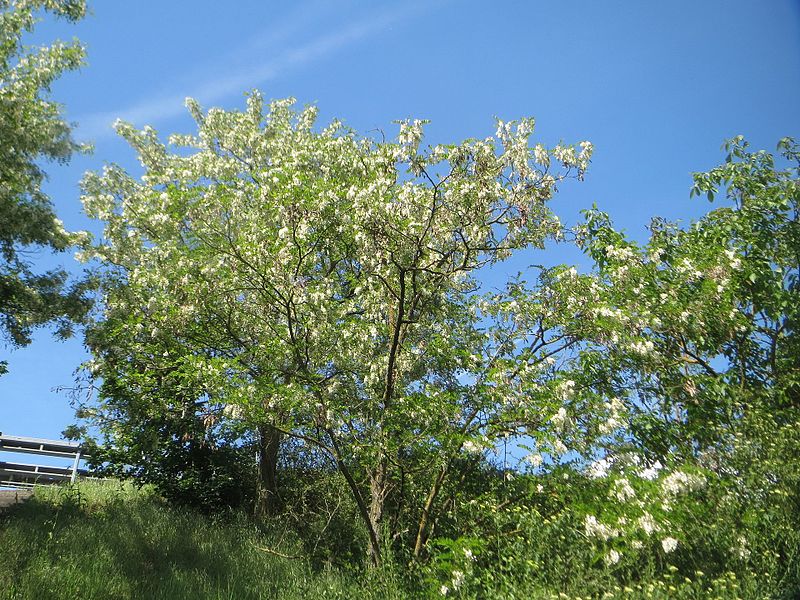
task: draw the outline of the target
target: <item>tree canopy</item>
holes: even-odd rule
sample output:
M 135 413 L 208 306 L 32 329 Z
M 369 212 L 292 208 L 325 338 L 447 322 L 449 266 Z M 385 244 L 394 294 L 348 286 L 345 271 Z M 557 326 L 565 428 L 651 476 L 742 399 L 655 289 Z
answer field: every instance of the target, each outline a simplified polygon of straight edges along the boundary
M 61 106 L 49 98 L 50 86 L 63 72 L 76 69 L 83 63 L 84 51 L 78 41 L 67 44 L 58 42 L 46 47 L 31 48 L 23 44 L 23 36 L 35 26 L 37 13 L 43 9 L 73 22 L 85 14 L 85 3 L 81 0 L 13 2 L 6 0 L 0 3 L 0 152 L 0 298 L 0 331 L 5 341 L 15 346 L 28 345 L 33 327 L 55 322 L 58 336 L 69 336 L 74 322 L 85 314 L 88 304 L 82 285 L 69 286 L 67 273 L 59 268 L 42 273 L 36 272 L 28 255 L 35 248 L 46 248 L 60 253 L 75 243 L 78 239 L 65 231 L 42 187 L 45 176 L 41 166 L 43 160 L 66 162 L 74 152 L 86 149 L 72 139 L 69 125 L 63 120 Z
M 292 110 L 292 101 L 273 102 L 265 114 L 260 95 L 253 93 L 245 112 L 201 111 L 193 101 L 188 103 L 198 123 L 198 134 L 170 138 L 191 152 L 167 150 L 151 128 L 140 132 L 121 122 L 117 128 L 138 152 L 147 172 L 139 183 L 116 166 L 84 180 L 86 210 L 107 223 L 103 240 L 90 250 L 109 267 L 109 319 L 117 321 L 126 352 L 154 354 L 146 377 L 177 368 L 186 381 L 202 382 L 201 392 L 259 431 L 264 447 L 275 455 L 280 435 L 302 440 L 335 464 L 348 484 L 370 534 L 373 560 L 379 561 L 379 530 L 388 498 L 404 494 L 398 487 L 408 471 L 435 472 L 427 500 L 419 508 L 418 552 L 425 537 L 429 510 L 462 445 L 476 437 L 483 444 L 522 425 L 503 397 L 492 392 L 497 371 L 483 351 L 494 343 L 481 327 L 473 296 L 476 270 L 561 233 L 560 223 L 545 205 L 560 179 L 584 175 L 592 145 L 551 149 L 528 145 L 534 120 L 498 124 L 497 138 L 421 150 L 422 121 L 401 122 L 397 142 L 360 138 L 337 122 L 315 132 L 315 109 Z M 180 339 L 189 352 L 171 353 L 167 340 Z M 101 347 L 96 365 L 101 374 L 106 365 Z

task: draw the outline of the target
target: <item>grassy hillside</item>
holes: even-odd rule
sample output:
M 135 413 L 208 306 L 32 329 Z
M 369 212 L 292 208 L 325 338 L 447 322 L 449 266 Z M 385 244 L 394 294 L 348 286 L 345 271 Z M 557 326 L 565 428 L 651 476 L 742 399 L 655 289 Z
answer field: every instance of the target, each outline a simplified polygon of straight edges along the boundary
M 113 482 L 109 483 L 86 483 L 74 488 L 40 488 L 28 502 L 8 510 L 0 518 L 0 597 L 4 599 L 121 599 L 132 598 L 197 599 L 350 598 L 406 598 L 388 572 L 372 574 L 339 572 L 324 569 L 314 572 L 303 558 L 286 558 L 273 552 L 292 556 L 294 549 L 288 544 L 276 547 L 275 536 L 267 535 L 236 514 L 211 519 L 186 510 L 169 507 L 150 492 Z
M 380 570 L 332 567 L 324 560 L 313 562 L 301 554 L 301 544 L 288 535 L 262 530 L 238 512 L 211 517 L 169 505 L 150 490 L 112 481 L 61 488 L 38 488 L 31 500 L 0 513 L 0 599 L 59 599 L 294 599 L 380 599 L 434 597 L 533 599 L 643 598 L 668 599 L 730 598 L 766 598 L 755 574 L 741 581 L 731 572 L 720 578 L 704 577 L 698 570 L 692 580 L 672 569 L 663 574 L 631 573 L 630 586 L 614 581 L 606 572 L 588 567 L 564 571 L 558 583 L 541 577 L 543 564 L 526 575 L 507 566 L 534 562 L 530 547 L 520 546 L 508 565 L 476 565 L 471 584 L 445 590 L 433 576 L 435 565 L 412 570 L 391 565 Z M 558 542 L 535 534 L 528 542 L 539 548 L 541 561 L 562 561 Z

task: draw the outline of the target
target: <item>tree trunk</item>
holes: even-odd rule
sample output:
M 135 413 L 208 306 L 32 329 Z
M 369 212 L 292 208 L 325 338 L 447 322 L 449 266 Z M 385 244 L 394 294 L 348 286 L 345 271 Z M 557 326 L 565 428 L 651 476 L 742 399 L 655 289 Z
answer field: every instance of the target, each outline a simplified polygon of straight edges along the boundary
M 259 427 L 258 452 L 258 474 L 254 512 L 256 518 L 264 518 L 275 514 L 278 508 L 277 465 L 280 442 L 280 432 L 270 425 L 263 425 Z
M 350 488 L 353 498 L 356 502 L 360 515 L 365 526 L 369 537 L 368 543 L 369 547 L 368 554 L 369 564 L 375 567 L 381 567 L 381 550 L 378 532 L 374 527 L 370 509 L 371 507 L 367 505 L 358 485 L 344 460 L 334 434 L 330 431 L 327 431 L 331 443 L 330 450 L 332 455 L 335 460 L 340 473 L 342 474 Z
M 431 515 L 432 509 L 448 471 L 448 465 L 444 465 L 434 480 L 424 505 L 422 511 L 418 525 L 418 529 L 415 541 L 414 551 L 413 553 L 415 558 L 419 558 L 427 538 L 427 534 L 429 526 L 432 520 Z
M 369 520 L 371 529 L 379 536 L 380 534 L 385 502 L 388 490 L 388 481 L 387 464 L 385 460 L 381 460 L 375 471 L 370 476 L 370 495 Z M 375 554 L 380 552 L 380 548 L 370 543 L 369 556 L 373 564 L 379 564 L 379 556 Z

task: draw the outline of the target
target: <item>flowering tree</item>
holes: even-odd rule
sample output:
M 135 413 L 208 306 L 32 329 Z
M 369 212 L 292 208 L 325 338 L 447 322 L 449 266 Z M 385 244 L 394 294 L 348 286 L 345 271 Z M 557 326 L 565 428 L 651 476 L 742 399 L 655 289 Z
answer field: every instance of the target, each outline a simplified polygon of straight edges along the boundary
M 750 151 L 741 137 L 727 144 L 726 164 L 695 176 L 694 194 L 705 194 L 711 200 L 722 191 L 730 201 L 684 229 L 659 219 L 652 222 L 650 241 L 640 246 L 614 229 L 608 216 L 596 210 L 587 211 L 585 222 L 576 228 L 577 240 L 595 264 L 587 275 L 561 266 L 546 273 L 541 288 L 519 293 L 516 321 L 530 325 L 522 329 L 529 337 L 544 314 L 554 314 L 558 333 L 571 341 L 572 354 L 558 357 L 562 380 L 570 382 L 561 420 L 567 422 L 576 439 L 572 447 L 590 464 L 589 475 L 608 479 L 607 521 L 586 515 L 586 535 L 612 545 L 606 562 L 616 563 L 624 551 L 639 547 L 659 531 L 663 552 L 670 553 L 687 540 L 679 534 L 683 525 L 697 522 L 700 502 L 680 512 L 681 499 L 715 482 L 715 487 L 705 492 L 711 518 L 726 514 L 740 525 L 764 520 L 792 528 L 798 473 L 792 457 L 798 450 L 798 322 L 800 262 L 797 251 L 800 240 L 797 145 L 787 137 L 779 145 L 786 166 L 779 169 L 771 153 Z M 555 314 L 543 311 L 544 298 L 557 298 L 564 310 Z M 731 543 L 737 557 L 749 553 L 745 534 Z M 771 502 L 765 518 L 764 498 L 785 498 Z M 776 533 L 776 545 L 792 537 Z
M 138 152 L 146 173 L 139 182 L 115 166 L 84 178 L 86 212 L 106 222 L 104 238 L 86 252 L 104 263 L 108 277 L 107 318 L 119 322 L 114 343 L 135 354 L 160 339 L 166 348 L 159 358 L 191 381 L 203 380 L 203 393 L 226 407 L 225 414 L 260 432 L 265 503 L 275 494 L 275 464 L 281 436 L 291 436 L 323 453 L 337 468 L 348 485 L 368 533 L 371 561 L 380 562 L 380 534 L 388 500 L 393 506 L 417 500 L 404 498 L 403 481 L 408 473 L 427 474 L 433 483 L 418 513 L 417 551 L 424 541 L 431 511 L 454 458 L 479 432 L 484 445 L 502 433 L 507 404 L 494 392 L 494 366 L 484 350 L 493 345 L 473 307 L 474 271 L 561 233 L 560 223 L 545 206 L 561 178 L 582 175 L 592 154 L 590 143 L 580 148 L 529 146 L 533 120 L 499 124 L 496 137 L 421 150 L 423 121 L 404 121 L 395 143 L 360 138 L 337 122 L 315 132 L 316 109 L 293 110 L 291 100 L 273 102 L 265 112 L 260 95 L 253 93 L 244 112 L 202 111 L 192 100 L 187 103 L 198 124 L 198 135 L 170 137 L 176 151 L 161 143 L 152 128 L 137 131 L 122 122 L 116 127 Z M 100 352 L 93 367 L 100 376 L 108 365 Z M 173 357 L 167 341 L 178 339 L 184 349 Z
M 43 9 L 73 21 L 81 18 L 86 10 L 83 0 L 47 1 L 6 1 L 0 2 L 0 331 L 7 341 L 17 346 L 29 343 L 32 328 L 56 320 L 59 335 L 66 336 L 71 332 L 71 322 L 84 315 L 88 306 L 81 286 L 65 291 L 67 274 L 59 268 L 39 275 L 20 251 L 30 245 L 62 252 L 75 241 L 55 216 L 50 201 L 40 188 L 45 175 L 38 161 L 44 159 L 65 162 L 73 152 L 85 149 L 71 139 L 69 126 L 62 120 L 60 106 L 46 97 L 51 84 L 65 71 L 77 69 L 83 61 L 83 48 L 76 42 L 71 44 L 55 43 L 48 47 L 30 49 L 22 44 L 23 35 L 34 27 L 36 11 Z M 0 363 L 0 374 L 5 368 L 5 363 Z
M 775 159 L 766 152 L 750 153 L 741 137 L 729 143 L 726 164 L 705 174 L 696 174 L 693 192 L 713 198 L 721 186 L 733 205 L 716 209 L 686 229 L 655 219 L 650 242 L 642 248 L 615 232 L 605 214 L 590 210 L 585 224 L 579 228 L 580 241 L 598 266 L 597 276 L 588 285 L 599 292 L 589 319 L 597 329 L 592 341 L 603 348 L 603 372 L 617 376 L 605 379 L 620 391 L 628 390 L 632 403 L 628 406 L 641 417 L 635 426 L 638 438 L 654 452 L 672 452 L 688 458 L 707 449 L 738 424 L 739 418 L 754 406 L 793 406 L 796 392 L 796 342 L 798 261 L 797 150 L 791 140 L 784 140 L 780 146 L 790 166 L 784 170 L 775 169 Z M 665 431 L 651 420 L 654 411 L 678 429 Z

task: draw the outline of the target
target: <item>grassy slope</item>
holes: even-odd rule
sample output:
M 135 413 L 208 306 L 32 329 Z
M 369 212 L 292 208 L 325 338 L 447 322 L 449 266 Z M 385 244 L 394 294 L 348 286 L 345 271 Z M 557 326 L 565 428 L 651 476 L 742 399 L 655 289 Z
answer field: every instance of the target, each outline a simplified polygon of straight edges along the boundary
M 115 482 L 85 483 L 73 488 L 40 488 L 28 502 L 0 513 L 0 600 L 13 599 L 50 600 L 129 599 L 323 599 L 391 600 L 395 598 L 440 597 L 439 582 L 429 582 L 427 593 L 409 589 L 391 569 L 378 571 L 313 570 L 305 558 L 285 558 L 274 553 L 296 554 L 297 548 L 275 541 L 279 536 L 265 534 L 240 515 L 209 519 L 195 512 L 167 506 L 152 493 Z M 562 585 L 573 592 L 569 596 L 560 590 L 544 587 L 535 579 L 516 578 L 505 582 L 495 573 L 488 588 L 470 584 L 455 594 L 451 588 L 447 597 L 513 599 L 644 598 L 662 600 L 714 598 L 731 599 L 765 597 L 752 589 L 742 589 L 734 578 L 701 583 L 684 580 L 678 576 L 643 582 L 631 589 L 616 585 L 603 586 L 591 585 L 591 571 L 582 571 Z
M 385 573 L 369 577 L 334 571 L 312 572 L 305 560 L 284 558 L 259 549 L 273 542 L 245 520 L 235 517 L 214 520 L 200 517 L 195 513 L 165 506 L 151 494 L 113 482 L 104 484 L 88 483 L 72 489 L 41 488 L 28 503 L 10 509 L 0 517 L 0 598 L 53 599 L 159 598 L 178 600 L 182 598 L 203 599 L 334 598 L 387 599 L 405 597 L 399 586 Z

